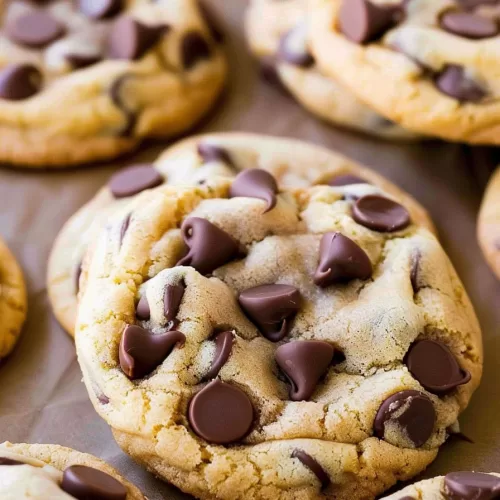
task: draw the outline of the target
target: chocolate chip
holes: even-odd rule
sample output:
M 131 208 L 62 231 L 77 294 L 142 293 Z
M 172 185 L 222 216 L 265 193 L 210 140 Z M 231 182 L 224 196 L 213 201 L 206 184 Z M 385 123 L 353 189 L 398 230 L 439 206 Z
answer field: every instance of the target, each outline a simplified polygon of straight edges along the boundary
M 188 253 L 176 264 L 179 266 L 190 266 L 196 269 L 200 273 L 205 275 L 209 274 L 217 268 L 229 262 L 238 255 L 238 244 L 230 235 L 207 220 L 196 217 L 190 217 L 183 222 L 181 229 L 184 240 L 189 249 Z
M 281 284 L 268 284 L 247 289 L 241 292 L 238 298 L 239 304 L 252 321 L 256 323 L 263 335 L 269 340 L 273 342 L 277 342 L 283 339 L 288 333 L 291 327 L 292 320 L 299 309 L 302 301 L 300 292 L 293 286 Z
M 127 325 L 124 331 L 120 342 L 119 351 L 119 355 L 120 365 L 124 373 L 131 379 L 135 379 L 142 378 L 149 374 L 167 358 L 176 344 L 185 342 L 185 335 L 177 331 L 171 331 L 159 334 L 154 334 L 136 325 Z
M 83 263 L 81 259 L 76 268 L 75 275 L 75 295 L 78 295 L 80 287 L 80 279 L 82 272 L 82 267 Z
M 307 24 L 303 22 L 297 25 L 291 30 L 284 34 L 280 40 L 277 54 L 280 59 L 290 64 L 297 66 L 307 68 L 315 64 L 314 58 L 310 52 L 308 47 L 307 28 Z
M 130 212 L 124 219 L 120 230 L 120 248 L 121 246 L 124 238 L 129 227 L 132 215 Z
M 216 444 L 228 444 L 239 440 L 249 433 L 254 415 L 252 403 L 246 394 L 239 388 L 216 379 L 207 385 L 193 397 L 189 405 L 188 418 L 191 426 L 196 434 L 208 442 Z
M 118 199 L 135 195 L 145 190 L 156 187 L 162 184 L 164 180 L 160 173 L 151 165 L 147 164 L 141 164 L 128 167 L 119 171 L 112 176 L 108 183 L 108 186 L 113 196 Z
M 313 393 L 319 380 L 327 371 L 333 358 L 334 353 L 334 349 L 330 344 L 320 341 L 295 341 L 284 344 L 278 347 L 275 354 L 275 358 L 278 365 L 287 377 L 291 385 L 289 396 L 292 401 L 296 401 L 309 400 Z
M 102 59 L 101 55 L 97 54 L 92 55 L 78 54 L 67 54 L 65 57 L 66 61 L 75 69 L 81 69 L 92 65 L 97 63 L 101 61 Z
M 209 370 L 204 377 L 205 381 L 216 377 L 221 369 L 227 361 L 231 353 L 233 344 L 233 333 L 230 331 L 226 331 L 218 334 L 215 338 L 215 345 L 216 347 L 214 357 L 211 366 Z
M 353 217 L 356 222 L 370 229 L 381 232 L 392 232 L 406 228 L 411 223 L 408 211 L 401 205 L 387 198 L 377 195 L 368 195 L 359 199 L 353 206 Z
M 456 359 L 448 348 L 442 343 L 432 340 L 421 340 L 415 342 L 410 348 L 406 357 L 405 362 L 410 372 L 417 381 L 428 391 L 437 394 L 444 394 L 458 386 L 465 384 L 470 381 L 471 377 L 469 372 L 461 368 Z
M 233 168 L 234 168 L 234 164 L 228 151 L 222 147 L 206 142 L 200 142 L 197 146 L 197 151 L 204 163 L 215 162 L 220 162 L 224 163 Z
M 359 247 L 355 242 L 338 232 L 330 232 L 323 235 L 321 240 L 319 252 L 320 258 L 319 264 L 314 275 L 314 283 L 319 286 L 326 287 L 338 283 L 345 283 L 354 279 L 367 280 L 372 274 L 372 266 L 369 258 L 362 248 Z
M 209 45 L 200 33 L 196 31 L 191 31 L 184 35 L 181 42 L 181 56 L 183 67 L 188 70 L 195 66 L 200 61 L 210 59 L 211 55 L 211 50 Z
M 123 8 L 123 0 L 79 0 L 79 8 L 82 13 L 89 17 L 93 19 L 104 19 L 112 17 L 119 13 Z
M 361 184 L 370 184 L 362 178 L 355 175 L 349 174 L 343 174 L 330 178 L 327 182 L 328 186 L 339 187 L 348 185 Z
M 216 42 L 220 43 L 224 41 L 224 34 L 217 21 L 209 5 L 208 5 L 203 1 L 199 1 L 198 3 L 201 14 L 206 24 L 210 31 L 212 37 Z
M 150 308 L 148 300 L 146 294 L 144 293 L 141 297 L 137 305 L 136 310 L 136 316 L 139 320 L 148 321 L 150 318 Z
M 42 74 L 35 66 L 28 64 L 11 64 L 0 71 L 0 98 L 8 100 L 21 100 L 31 97 L 39 91 L 42 85 Z
M 495 20 L 476 14 L 452 10 L 444 13 L 439 20 L 441 28 L 449 32 L 459 36 L 471 39 L 481 39 L 493 37 L 498 35 L 500 31 L 500 26 Z
M 126 82 L 134 78 L 134 74 L 125 74 L 118 77 L 111 85 L 109 89 L 109 95 L 114 105 L 125 115 L 126 121 L 125 125 L 119 134 L 126 137 L 132 135 L 137 119 L 136 113 L 128 108 L 126 102 L 121 96 L 122 88 Z
M 128 16 L 123 16 L 113 24 L 108 42 L 108 54 L 111 59 L 115 59 L 136 60 L 141 58 L 149 49 L 153 47 L 171 27 L 164 25 L 148 26 Z
M 25 465 L 25 463 L 15 460 L 5 457 L 0 457 L 0 466 L 8 466 Z
M 239 197 L 247 197 L 263 199 L 266 203 L 264 214 L 276 206 L 276 195 L 278 192 L 278 187 L 275 178 L 267 171 L 260 169 L 249 169 L 243 171 L 236 176 L 231 185 L 229 192 L 230 198 Z
M 344 0 L 341 7 L 339 17 L 339 24 L 340 30 L 347 38 L 356 43 L 361 44 L 365 44 L 374 41 L 380 37 L 400 20 L 402 15 L 402 5 L 378 5 L 374 4 L 368 0 Z
M 42 48 L 62 37 L 65 33 L 65 27 L 47 13 L 39 11 L 33 11 L 20 16 L 7 25 L 6 31 L 9 38 L 15 43 L 32 48 Z
M 185 291 L 185 286 L 183 282 L 173 285 L 167 285 L 164 292 L 164 314 L 168 322 L 173 323 L 176 319 L 177 314 Z
M 405 390 L 394 394 L 385 400 L 380 407 L 376 415 L 374 423 L 374 432 L 380 438 L 384 438 L 387 424 L 396 424 L 405 433 L 408 438 L 417 448 L 423 445 L 429 438 L 433 431 L 436 418 L 436 413 L 433 405 L 431 401 L 424 393 L 414 390 Z
M 489 474 L 474 472 L 453 472 L 446 475 L 444 479 L 445 489 L 448 500 L 492 500 L 500 497 L 500 478 Z
M 419 277 L 421 253 L 417 251 L 413 253 L 411 260 L 411 264 L 410 279 L 412 286 L 414 294 L 415 294 L 420 290 Z
M 127 488 L 114 478 L 102 471 L 89 467 L 81 465 L 73 465 L 64 470 L 61 489 L 73 497 L 79 500 L 86 500 L 90 499 L 97 500 L 125 500 L 127 496 Z
M 438 89 L 445 94 L 458 100 L 464 102 L 476 102 L 481 100 L 486 96 L 486 92 L 467 75 L 463 67 L 458 65 L 448 65 L 435 77 L 435 83 Z
M 317 461 L 304 451 L 299 449 L 295 449 L 292 453 L 291 457 L 296 458 L 305 466 L 312 471 L 319 481 L 320 481 L 322 489 L 326 488 L 330 483 L 330 478 L 326 472 L 323 468 Z

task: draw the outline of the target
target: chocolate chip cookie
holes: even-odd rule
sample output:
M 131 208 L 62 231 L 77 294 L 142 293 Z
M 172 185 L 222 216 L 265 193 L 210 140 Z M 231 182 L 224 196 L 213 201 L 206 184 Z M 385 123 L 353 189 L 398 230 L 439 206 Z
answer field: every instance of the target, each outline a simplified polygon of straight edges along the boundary
M 371 192 L 381 188 L 409 208 L 415 221 L 432 229 L 432 224 L 424 209 L 414 200 L 384 178 L 335 153 L 301 142 L 282 139 L 274 139 L 248 134 L 213 134 L 185 140 L 167 150 L 153 165 L 135 165 L 117 172 L 92 200 L 71 217 L 62 229 L 55 242 L 49 260 L 47 284 L 50 299 L 55 315 L 66 331 L 73 334 L 77 305 L 77 296 L 80 286 L 79 280 L 87 247 L 112 214 L 124 208 L 132 197 L 144 190 L 155 187 L 163 183 L 201 185 L 217 175 L 232 179 L 241 170 L 259 167 L 272 173 L 281 185 L 288 186 L 305 186 L 324 183 L 332 183 L 347 192 Z M 294 151 L 293 158 L 289 153 L 290 149 Z
M 443 498 L 453 500 L 492 500 L 500 496 L 500 475 L 493 473 L 469 472 L 461 471 L 459 472 L 453 472 L 446 475 L 418 482 L 384 498 L 388 500 L 426 500 L 439 499 Z
M 414 132 L 435 136 L 446 140 L 482 144 L 500 144 L 500 10 L 497 2 L 489 0 L 311 0 L 310 27 L 312 52 L 322 68 L 332 77 L 337 78 L 359 98 L 387 118 Z
M 266 139 L 269 149 L 245 143 L 261 168 L 243 170 L 232 178 L 216 177 L 198 186 L 161 186 L 143 193 L 109 219 L 89 251 L 80 300 L 75 339 L 85 383 L 97 412 L 108 422 L 119 445 L 140 464 L 198 498 L 334 499 L 373 498 L 399 480 L 408 479 L 423 470 L 435 457 L 478 384 L 482 369 L 481 333 L 472 306 L 455 271 L 435 237 L 420 224 L 412 207 L 379 187 L 368 184 L 349 184 L 337 175 L 329 184 L 287 186 L 265 166 L 272 160 L 285 174 L 288 164 L 323 166 L 323 179 L 328 179 L 328 153 L 308 146 Z M 229 141 L 210 143 L 229 151 Z M 179 170 L 181 150 L 172 152 Z
M 34 1 L 15 0 L 2 3 L 0 10 L 0 131 L 2 138 L 0 149 L 0 161 L 34 167 L 60 167 L 114 157 L 137 146 L 144 137 L 165 137 L 179 134 L 192 126 L 209 110 L 222 89 L 226 74 L 226 64 L 218 32 L 195 0 L 146 2 L 141 0 L 82 0 L 71 2 L 64 0 Z
M 83 499 L 114 500 L 146 500 L 139 490 L 133 485 L 122 477 L 115 469 L 96 457 L 57 445 L 33 444 L 14 444 L 6 442 L 0 445 L 0 497 L 4 500 L 60 500 Z
M 21 270 L 15 258 L 2 240 L 0 238 L 0 345 L 0 363 L 13 349 L 20 335 L 26 317 L 27 307 L 27 299 L 24 278 Z
M 276 76 L 289 92 L 306 108 L 314 114 L 328 122 L 390 139 L 415 140 L 418 136 L 402 128 L 373 111 L 336 79 L 326 76 L 317 65 L 309 47 L 308 25 L 306 19 L 306 0 L 252 0 L 246 15 L 246 31 L 250 48 L 260 61 L 265 76 Z

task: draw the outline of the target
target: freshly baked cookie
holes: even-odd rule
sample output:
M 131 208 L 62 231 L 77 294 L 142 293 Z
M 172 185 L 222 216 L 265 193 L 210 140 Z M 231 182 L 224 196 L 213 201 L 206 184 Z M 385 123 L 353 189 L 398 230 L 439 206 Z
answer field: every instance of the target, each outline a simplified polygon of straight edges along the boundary
M 312 51 L 323 70 L 346 85 L 358 97 L 387 118 L 414 132 L 435 136 L 448 140 L 480 144 L 500 144 L 500 12 L 496 0 L 310 0 L 310 27 Z
M 353 184 L 365 181 L 381 188 L 410 208 L 414 219 L 429 228 L 433 226 L 426 212 L 417 202 L 381 176 L 335 153 L 302 142 L 244 134 L 213 134 L 185 140 L 170 148 L 153 165 L 135 165 L 117 172 L 95 197 L 70 218 L 60 232 L 55 242 L 49 259 L 47 285 L 50 299 L 55 315 L 67 332 L 73 333 L 76 315 L 77 295 L 82 264 L 87 247 L 112 214 L 128 203 L 131 197 L 146 189 L 154 187 L 164 182 L 171 184 L 200 184 L 215 176 L 233 177 L 240 171 L 258 166 L 272 173 L 281 185 L 298 187 L 327 182 Z M 372 186 L 364 185 L 364 191 L 376 189 Z M 294 156 L 289 154 L 290 149 L 294 151 Z
M 75 499 L 118 500 L 146 500 L 137 488 L 122 477 L 115 469 L 96 457 L 57 445 L 33 444 L 14 444 L 6 442 L 0 445 L 0 497 L 4 500 L 68 500 Z
M 492 500 L 500 497 L 500 475 L 493 473 L 469 472 L 461 471 L 449 473 L 445 476 L 441 476 L 431 479 L 418 482 L 384 498 L 388 500 L 441 500 L 445 499 L 454 500 Z
M 416 134 L 407 131 L 373 111 L 344 86 L 335 79 L 325 75 L 316 64 L 309 48 L 306 17 L 306 0 L 252 0 L 246 14 L 246 28 L 248 42 L 251 50 L 262 62 L 264 71 L 274 71 L 279 79 L 289 92 L 305 107 L 314 114 L 325 120 L 335 124 L 359 130 L 375 135 L 392 139 L 417 139 Z
M 142 0 L 80 0 L 76 2 L 61 0 L 39 1 L 14 0 L 1 3 L 0 15 L 0 161 L 35 167 L 58 167 L 114 157 L 137 146 L 143 137 L 163 137 L 175 135 L 191 127 L 209 110 L 222 89 L 226 74 L 226 62 L 219 42 L 219 33 L 199 8 L 196 0 L 160 0 L 153 2 Z
M 478 220 L 478 235 L 479 243 L 486 258 L 489 264 L 497 276 L 500 278 L 500 168 L 498 168 L 490 180 L 485 194 L 483 200 Z
M 27 302 L 26 292 L 24 278 L 21 270 L 15 258 L 0 238 L 0 343 L 0 361 L 8 355 L 12 350 L 19 337 L 23 325 L 26 318 Z
M 372 498 L 399 480 L 409 479 L 431 463 L 479 383 L 482 367 L 481 333 L 472 306 L 449 260 L 433 235 L 421 225 L 414 210 L 381 188 L 367 184 L 342 185 L 342 179 L 310 187 L 285 187 L 266 169 L 246 169 L 233 178 L 216 177 L 199 186 L 161 186 L 140 195 L 112 216 L 89 250 L 81 281 L 82 285 L 75 337 L 78 357 L 90 397 L 98 413 L 109 423 L 120 446 L 147 469 L 199 498 L 319 499 Z M 323 166 L 326 179 L 329 152 L 296 143 L 266 139 L 267 149 L 246 141 L 263 168 L 271 162 L 284 171 L 292 164 Z M 183 168 L 178 147 L 176 168 Z

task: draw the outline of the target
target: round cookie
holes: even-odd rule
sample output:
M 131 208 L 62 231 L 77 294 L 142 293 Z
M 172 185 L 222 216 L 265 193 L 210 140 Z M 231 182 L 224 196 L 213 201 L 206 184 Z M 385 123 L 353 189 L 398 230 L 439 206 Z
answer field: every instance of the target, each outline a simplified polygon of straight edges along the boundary
M 387 118 L 414 132 L 438 137 L 446 140 L 482 144 L 500 144 L 500 35 L 498 5 L 488 0 L 469 1 L 463 0 L 312 0 L 310 4 L 311 48 L 323 70 L 346 85 L 358 98 Z
M 74 329 L 81 267 L 87 247 L 112 214 L 129 202 L 131 195 L 165 181 L 171 184 L 197 184 L 205 182 L 208 178 L 217 176 L 234 177 L 240 170 L 259 167 L 270 171 L 284 186 L 304 186 L 321 183 L 337 178 L 336 182 L 355 183 L 362 179 L 372 184 L 345 188 L 354 192 L 368 192 L 380 187 L 410 208 L 414 220 L 432 230 L 432 223 L 426 212 L 417 202 L 381 176 L 337 154 L 322 148 L 293 140 L 270 138 L 249 134 L 226 133 L 201 136 L 184 140 L 169 149 L 151 166 L 136 166 L 118 172 L 96 196 L 69 219 L 60 232 L 55 242 L 49 259 L 47 285 L 49 296 L 55 315 L 65 330 L 72 334 Z M 294 151 L 293 157 L 289 153 L 290 149 Z
M 108 159 L 135 148 L 144 137 L 170 137 L 186 131 L 206 114 L 222 90 L 227 70 L 218 32 L 195 0 L 145 2 L 141 0 L 98 0 L 31 2 L 27 0 L 13 0 L 0 6 L 0 131 L 3 140 L 0 149 L 0 161 L 29 167 L 63 167 L 86 162 Z
M 264 66 L 264 71 L 273 71 L 289 92 L 308 110 L 319 117 L 334 124 L 354 129 L 385 138 L 406 140 L 417 139 L 417 135 L 402 128 L 373 111 L 344 86 L 335 78 L 327 77 L 317 65 L 309 49 L 306 16 L 306 0 L 252 0 L 246 14 L 246 29 L 248 42 L 251 50 L 261 61 Z
M 446 499 L 455 500 L 492 500 L 499 497 L 500 493 L 500 474 L 493 473 L 471 472 L 460 471 L 418 482 L 384 498 L 387 500 L 440 500 Z
M 2 240 L 0 238 L 0 316 L 1 320 L 0 325 L 0 363 L 13 349 L 20 335 L 26 317 L 27 307 L 27 299 L 24 278 L 21 270 L 15 258 Z
M 409 479 L 431 463 L 478 385 L 482 369 L 481 333 L 472 306 L 449 260 L 433 235 L 413 218 L 413 214 L 381 189 L 365 191 L 366 185 L 294 187 L 281 186 L 266 169 L 241 171 L 234 179 L 217 177 L 199 186 L 160 186 L 137 197 L 111 218 L 90 249 L 84 270 L 75 339 L 85 384 L 97 412 L 108 422 L 120 447 L 149 470 L 199 498 L 332 499 L 373 498 L 399 480 Z M 288 147 L 282 156 L 298 162 L 298 148 Z
M 103 461 L 91 455 L 79 452 L 62 446 L 41 444 L 14 444 L 7 442 L 0 444 L 0 497 L 5 500 L 56 500 L 87 499 L 95 498 L 101 500 L 147 500 L 136 487 L 126 480 L 113 468 Z
M 500 278 L 500 168 L 497 168 L 489 182 L 486 192 L 483 199 L 478 219 L 478 239 L 482 250 L 489 264 L 496 275 Z

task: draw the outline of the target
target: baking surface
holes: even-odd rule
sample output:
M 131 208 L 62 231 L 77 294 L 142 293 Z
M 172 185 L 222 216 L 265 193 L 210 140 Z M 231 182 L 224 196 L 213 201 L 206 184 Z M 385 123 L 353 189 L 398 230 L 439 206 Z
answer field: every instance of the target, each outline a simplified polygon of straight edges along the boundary
M 457 470 L 500 471 L 500 385 L 497 380 L 500 369 L 500 285 L 484 261 L 475 237 L 476 217 L 485 183 L 494 163 L 492 150 L 433 142 L 417 145 L 396 145 L 335 129 L 320 123 L 278 90 L 261 81 L 244 45 L 242 23 L 245 0 L 211 0 L 226 30 L 231 61 L 231 79 L 227 93 L 210 118 L 195 132 L 246 131 L 298 138 L 329 147 L 372 167 L 414 195 L 430 212 L 438 228 L 441 240 L 466 287 L 481 322 L 485 355 L 485 368 L 482 384 L 460 420 L 462 432 L 474 440 L 474 445 L 454 438 L 444 446 L 437 460 L 425 473 L 425 478 Z M 17 348 L 0 369 L 0 441 L 53 443 L 71 447 L 100 457 L 117 467 L 129 479 L 141 487 L 150 500 L 191 498 L 156 480 L 126 457 L 115 444 L 108 426 L 95 413 L 83 385 L 72 342 L 55 320 L 50 310 L 45 283 L 47 260 L 53 240 L 66 219 L 88 200 L 118 167 L 138 161 L 153 160 L 166 144 L 146 146 L 139 153 L 109 165 L 55 172 L 0 169 L 0 233 L 23 267 L 29 292 L 28 319 Z

